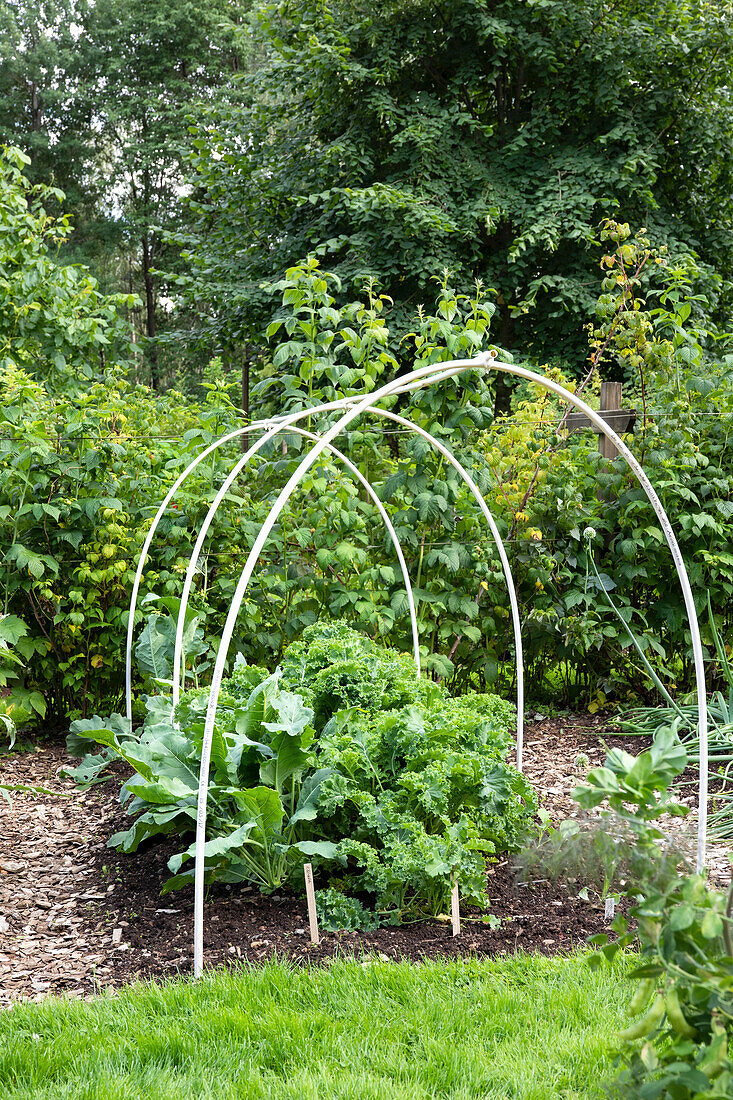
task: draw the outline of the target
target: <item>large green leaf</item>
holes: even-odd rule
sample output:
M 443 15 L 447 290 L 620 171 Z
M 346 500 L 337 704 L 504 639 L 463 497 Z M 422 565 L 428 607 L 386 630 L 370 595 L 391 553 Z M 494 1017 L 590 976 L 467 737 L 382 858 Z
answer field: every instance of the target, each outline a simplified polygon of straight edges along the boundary
M 268 759 L 272 757 L 273 751 L 270 746 L 263 743 L 250 740 L 244 733 L 237 733 L 234 737 L 227 738 L 228 747 L 227 766 L 227 774 L 229 782 L 235 786 L 249 786 L 254 776 L 258 775 L 260 758 L 264 757 Z
M 92 786 L 106 781 L 109 777 L 102 774 L 108 769 L 111 762 L 117 758 L 117 754 L 108 749 L 105 753 L 85 755 L 80 765 L 74 768 L 70 767 L 65 767 L 61 769 L 60 773 L 75 782 L 80 790 L 85 790 Z
M 300 821 L 310 821 L 316 819 L 319 796 L 323 782 L 334 774 L 333 769 L 329 768 L 324 768 L 318 770 L 307 778 L 302 785 L 296 809 L 288 824 L 293 825 Z
M 197 697 L 184 698 L 176 711 L 177 720 L 169 719 L 163 722 L 166 730 L 172 729 L 180 734 L 180 723 L 185 729 L 188 736 L 184 738 L 190 756 L 196 755 L 191 765 L 198 776 L 209 696 L 205 694 Z M 217 782 L 236 782 L 236 774 L 231 755 L 231 745 L 221 732 L 221 710 L 214 725 L 210 749 L 211 770 Z M 152 734 L 157 734 L 158 725 L 151 727 Z M 167 738 L 161 735 L 162 741 Z
M 281 795 L 286 781 L 295 773 L 302 770 L 310 760 L 306 750 L 313 739 L 313 731 L 310 725 L 313 719 L 313 709 L 305 706 L 300 696 L 289 692 L 282 691 L 277 693 L 270 702 L 274 713 L 271 719 L 262 724 L 271 733 L 270 744 L 273 755 L 272 759 L 262 764 L 260 768 L 260 778 L 262 783 L 274 787 Z
M 209 647 L 204 639 L 204 633 L 201 625 L 203 618 L 200 612 L 189 603 L 186 608 L 184 627 L 182 634 L 182 654 L 187 661 L 200 656 L 207 652 Z M 168 611 L 173 629 L 172 633 L 175 640 L 175 630 L 180 610 L 181 601 L 178 597 L 168 596 L 156 597 L 154 602 L 164 607 Z M 172 665 L 174 649 L 170 652 L 170 660 Z
M 128 830 L 116 833 L 107 841 L 107 846 L 129 853 L 136 851 L 140 843 L 155 835 L 176 833 L 190 828 L 196 817 L 196 807 L 182 808 L 178 806 L 176 808 L 162 812 L 153 810 L 140 815 Z
M 28 629 L 25 623 L 15 615 L 8 614 L 6 615 L 0 615 L 0 642 L 4 642 L 10 645 L 15 645 L 20 639 L 28 634 Z
M 68 751 L 75 756 L 83 756 L 88 752 L 91 741 L 117 749 L 120 741 L 132 737 L 130 722 L 123 716 L 116 713 L 104 718 L 96 715 L 89 719 L 80 719 L 72 723 L 66 741 Z
M 189 797 L 192 793 L 192 788 L 174 776 L 160 774 L 156 780 L 150 782 L 141 775 L 136 775 L 126 781 L 124 785 L 125 790 L 149 803 L 157 805 L 162 804 L 176 803 L 181 799 Z
M 250 833 L 255 829 L 256 822 L 252 820 L 227 833 L 217 836 L 208 841 L 204 844 L 203 853 L 205 860 L 215 860 L 228 855 L 249 842 Z M 169 869 L 175 873 L 179 871 L 183 863 L 196 857 L 196 845 L 194 841 L 185 852 L 174 855 L 168 862 Z
M 244 748 L 252 747 L 268 757 L 272 755 L 272 749 L 263 741 L 259 739 L 263 733 L 263 718 L 265 710 L 264 700 L 258 697 L 253 703 L 249 702 L 245 707 L 239 708 L 235 711 L 235 728 L 237 736 L 236 743 L 239 747 L 240 758 Z
M 294 737 L 300 737 L 313 720 L 314 713 L 312 708 L 305 706 L 301 696 L 287 691 L 279 691 L 269 699 L 275 717 L 268 716 L 268 720 L 263 723 L 266 729 L 272 732 L 283 731 Z
M 279 670 L 256 686 L 248 697 L 245 707 L 237 713 L 237 720 L 236 727 L 237 733 L 246 738 L 250 744 L 264 744 L 268 739 L 265 732 L 265 721 L 271 715 L 267 714 L 271 709 L 271 699 L 279 693 L 278 686 L 280 675 Z
M 260 765 L 260 779 L 263 784 L 273 787 L 279 794 L 283 793 L 285 783 L 291 776 L 305 767 L 310 759 L 308 754 L 301 746 L 299 737 L 290 735 L 283 731 L 274 736 L 271 744 L 274 752 L 273 758 Z
M 170 681 L 172 674 L 172 670 L 175 642 L 175 623 L 173 619 L 155 612 L 149 616 L 135 649 L 135 656 L 141 671 L 155 680 Z
M 165 881 L 161 889 L 162 896 L 194 884 L 194 870 L 192 868 L 173 876 Z
M 246 790 L 239 790 L 231 789 L 225 792 L 233 798 L 239 808 L 252 814 L 256 826 L 252 837 L 264 845 L 270 845 L 274 839 L 280 835 L 284 812 L 282 802 L 277 792 L 269 787 L 261 786 Z
M 291 846 L 303 854 L 310 857 L 317 856 L 329 860 L 336 859 L 338 855 L 338 844 L 327 841 L 300 841 Z

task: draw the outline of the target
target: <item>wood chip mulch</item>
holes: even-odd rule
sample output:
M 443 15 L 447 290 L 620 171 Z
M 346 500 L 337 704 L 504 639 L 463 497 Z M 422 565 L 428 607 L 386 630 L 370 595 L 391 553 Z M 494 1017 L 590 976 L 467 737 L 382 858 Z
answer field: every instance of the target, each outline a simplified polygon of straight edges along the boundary
M 159 887 L 167 876 L 166 861 L 181 846 L 167 839 L 129 856 L 107 849 L 106 840 L 127 821 L 118 802 L 119 781 L 81 793 L 57 773 L 70 759 L 61 740 L 50 739 L 34 751 L 0 756 L 0 782 L 43 786 L 66 796 L 13 794 L 11 807 L 0 799 L 0 1007 L 22 1000 L 41 1000 L 51 992 L 84 997 L 105 988 L 117 988 L 138 977 L 158 977 L 191 971 L 192 890 L 161 896 Z M 206 962 L 209 966 L 287 957 L 295 963 L 324 962 L 335 956 L 377 955 L 387 959 L 498 955 L 520 949 L 552 953 L 569 950 L 605 927 L 602 903 L 578 896 L 577 888 L 540 881 L 521 885 L 507 859 L 489 867 L 490 914 L 468 910 L 462 914 L 462 934 L 454 940 L 448 920 L 430 920 L 368 933 L 322 933 L 320 946 L 311 946 L 305 902 L 285 892 L 266 897 L 251 889 L 212 888 L 206 903 Z M 525 770 L 543 805 L 557 822 L 576 810 L 569 794 L 588 768 L 603 762 L 606 745 L 621 744 L 635 754 L 647 745 L 642 739 L 620 736 L 600 718 L 545 719 L 538 715 L 526 725 Z

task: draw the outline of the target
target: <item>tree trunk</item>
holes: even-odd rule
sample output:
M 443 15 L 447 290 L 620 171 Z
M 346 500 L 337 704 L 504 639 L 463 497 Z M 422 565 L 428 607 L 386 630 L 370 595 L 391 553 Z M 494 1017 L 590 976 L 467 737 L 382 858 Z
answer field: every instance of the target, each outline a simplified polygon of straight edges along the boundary
M 31 127 L 34 132 L 39 132 L 42 128 L 42 120 L 43 112 L 37 84 L 29 81 L 31 119 Z
M 250 400 L 249 396 L 250 378 L 250 364 L 249 347 L 245 345 L 242 364 L 241 383 L 241 407 L 245 423 L 249 423 L 250 419 Z M 242 453 L 246 452 L 249 447 L 249 433 L 245 432 L 241 437 L 241 447 Z
M 494 415 L 497 416 L 509 414 L 511 406 L 511 394 L 513 387 L 507 375 L 502 372 L 496 372 L 495 381 Z M 510 347 L 512 340 L 512 319 L 506 301 L 500 291 L 497 300 L 499 311 L 499 344 L 504 347 Z
M 146 313 L 146 334 L 150 342 L 147 350 L 150 365 L 151 383 L 153 389 L 158 390 L 160 386 L 160 381 L 158 367 L 157 350 L 155 344 L 156 329 L 155 316 L 155 299 L 153 279 L 151 272 L 151 265 L 152 251 L 147 233 L 142 235 L 143 274 L 145 289 Z

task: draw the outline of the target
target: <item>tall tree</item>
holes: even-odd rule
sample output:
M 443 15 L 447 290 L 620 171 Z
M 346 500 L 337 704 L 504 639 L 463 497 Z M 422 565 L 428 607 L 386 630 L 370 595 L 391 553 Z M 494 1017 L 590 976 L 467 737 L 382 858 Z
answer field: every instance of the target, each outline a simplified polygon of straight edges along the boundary
M 5 144 L 19 147 L 32 159 L 27 175 L 37 182 L 62 188 L 68 195 L 69 203 L 75 207 L 88 205 L 90 181 L 83 176 L 90 149 L 86 141 L 90 130 L 88 108 L 75 94 L 76 38 L 90 8 L 89 0 L 3 0 L 0 4 L 0 139 Z
M 161 282 L 155 271 L 165 254 L 160 230 L 178 227 L 183 187 L 181 165 L 191 119 L 202 104 L 224 95 L 241 62 L 236 30 L 248 8 L 248 0 L 109 0 L 1 0 L 0 17 L 5 34 L 0 50 L 0 138 L 18 144 L 32 159 L 31 176 L 41 183 L 54 183 L 68 194 L 65 206 L 77 228 L 67 252 L 97 270 L 108 290 L 136 291 L 142 300 L 142 330 L 147 366 L 154 387 L 163 382 L 157 343 L 161 315 Z
M 211 332 L 245 337 L 258 329 L 269 309 L 261 284 L 315 248 L 350 290 L 368 272 L 395 301 L 391 330 L 403 333 L 416 304 L 433 299 L 430 279 L 447 266 L 466 287 L 476 276 L 497 290 L 500 341 L 538 356 L 559 355 L 579 363 L 588 351 L 582 324 L 592 308 L 598 256 L 594 243 L 604 214 L 646 225 L 676 250 L 696 250 L 705 266 L 728 276 L 733 269 L 731 140 L 732 136 L 733 6 L 729 0 L 483 0 L 391 0 L 376 6 L 369 0 L 288 0 L 262 5 L 258 16 L 268 64 L 247 81 L 248 100 L 201 120 L 193 168 L 190 209 L 194 224 L 185 241 L 190 298 L 204 308 Z
M 243 5 L 233 0 L 178 0 L 174 5 L 158 0 L 96 0 L 77 44 L 83 62 L 84 80 L 79 92 L 89 97 L 93 127 L 99 138 L 97 166 L 107 219 L 117 227 L 129 258 L 129 276 L 144 302 L 144 330 L 151 381 L 157 389 L 162 380 L 156 340 L 161 301 L 160 282 L 155 272 L 164 254 L 160 227 L 170 229 L 178 225 L 182 187 L 181 160 L 186 143 L 188 126 L 198 104 L 218 95 L 238 66 L 238 51 L 233 31 Z

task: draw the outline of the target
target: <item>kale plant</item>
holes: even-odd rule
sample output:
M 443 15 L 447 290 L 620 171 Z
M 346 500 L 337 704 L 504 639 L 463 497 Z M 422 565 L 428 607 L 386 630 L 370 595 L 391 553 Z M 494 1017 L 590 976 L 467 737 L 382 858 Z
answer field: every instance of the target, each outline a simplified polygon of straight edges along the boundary
M 418 677 L 413 661 L 383 648 L 339 622 L 312 626 L 285 653 L 283 664 L 274 674 L 240 660 L 221 688 L 212 748 L 206 855 L 207 881 L 251 882 L 266 890 L 299 881 L 301 864 L 310 857 L 321 880 L 342 893 L 370 896 L 376 920 L 398 919 L 407 911 L 438 913 L 447 907 L 452 881 L 456 877 L 465 900 L 485 906 L 485 858 L 520 845 L 537 805 L 529 784 L 507 761 L 512 706 L 492 695 L 449 696 L 443 686 Z M 101 779 L 113 759 L 123 758 L 135 771 L 122 785 L 121 800 L 134 820 L 129 829 L 114 835 L 108 843 L 130 853 L 152 836 L 192 834 L 196 816 L 197 788 L 208 688 L 185 692 L 174 711 L 164 697 L 149 697 L 145 725 L 134 734 L 121 716 L 75 722 L 68 742 L 72 752 L 85 751 L 91 738 L 105 747 L 104 753 L 88 756 L 71 774 L 86 785 Z M 173 875 L 163 890 L 176 889 L 192 882 L 193 843 L 168 861 Z
M 383 922 L 378 914 L 366 907 L 356 898 L 350 897 L 336 889 L 330 887 L 324 890 L 319 890 L 316 899 L 316 903 L 319 925 L 324 931 L 373 931 L 380 927 Z

